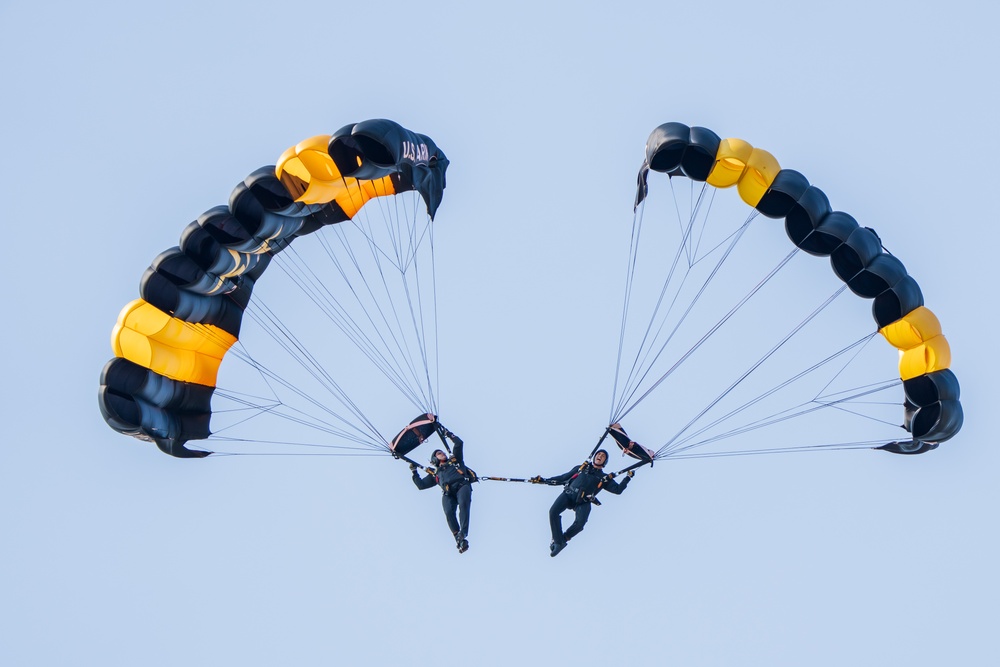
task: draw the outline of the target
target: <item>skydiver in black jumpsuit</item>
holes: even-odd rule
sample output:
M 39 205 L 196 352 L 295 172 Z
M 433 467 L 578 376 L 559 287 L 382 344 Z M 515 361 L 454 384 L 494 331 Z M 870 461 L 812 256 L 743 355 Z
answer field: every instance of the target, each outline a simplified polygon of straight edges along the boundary
M 472 483 L 475 478 L 464 462 L 464 444 L 461 438 L 440 426 L 442 436 L 449 438 L 453 442 L 452 454 L 450 458 L 440 449 L 434 451 L 430 462 L 435 469 L 428 469 L 428 475 L 421 479 L 416 464 L 411 464 L 412 480 L 418 489 L 425 490 L 437 485 L 442 489 L 442 504 L 448 526 L 456 541 L 456 546 L 461 554 L 469 549 L 468 535 L 472 490 Z
M 566 546 L 568 541 L 583 530 L 589 516 L 596 494 L 605 489 L 616 496 L 626 489 L 635 471 L 629 471 L 627 477 L 620 483 L 613 481 L 614 473 L 605 474 L 603 470 L 608 458 L 608 453 L 602 448 L 595 453 L 592 460 L 574 468 L 564 474 L 549 478 L 536 477 L 531 480 L 536 483 L 565 484 L 564 490 L 557 498 L 549 510 L 549 517 L 552 536 L 550 547 L 550 555 L 554 557 Z M 562 529 L 561 514 L 571 508 L 575 514 L 575 521 L 564 533 Z

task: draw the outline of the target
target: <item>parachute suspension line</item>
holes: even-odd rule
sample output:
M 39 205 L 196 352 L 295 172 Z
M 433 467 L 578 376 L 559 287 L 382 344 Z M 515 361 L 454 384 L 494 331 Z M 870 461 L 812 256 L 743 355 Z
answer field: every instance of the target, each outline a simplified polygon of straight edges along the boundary
M 440 414 L 437 401 L 440 396 L 440 363 L 438 303 L 437 298 L 436 267 L 436 256 L 434 238 L 433 222 L 429 227 L 428 235 L 430 250 L 432 293 L 434 358 L 435 369 L 434 370 L 434 396 L 439 397 L 435 401 L 433 414 L 437 415 Z
M 763 418 L 749 424 L 691 444 L 671 451 L 663 456 L 672 457 L 679 452 L 683 452 L 726 439 L 741 435 L 786 421 L 807 415 L 829 407 L 835 407 L 832 403 L 816 405 L 813 401 L 809 401 L 772 416 Z M 843 401 L 849 401 L 859 397 L 892 388 L 891 382 L 884 385 L 867 391 L 859 392 L 851 396 L 844 397 Z M 885 444 L 885 438 L 877 441 L 871 441 Z M 785 449 L 780 447 L 774 449 Z
M 407 386 L 400 376 L 402 371 L 392 368 L 392 363 L 395 359 L 379 352 L 373 341 L 349 316 L 346 309 L 333 293 L 293 248 L 288 248 L 276 263 L 303 292 L 344 334 L 397 388 L 402 394 L 407 395 Z M 342 267 L 333 259 L 334 263 L 340 272 L 349 289 L 358 301 L 377 334 L 382 337 L 375 325 Z M 320 244 L 329 252 L 326 240 L 321 233 L 317 233 Z
M 851 410 L 839 404 L 839 401 L 827 403 L 825 407 L 829 407 L 852 415 L 868 419 L 872 421 L 891 426 L 897 426 L 903 428 L 900 424 L 877 418 L 865 414 L 857 410 Z M 885 389 L 893 387 L 895 385 L 891 385 L 882 388 Z M 859 403 L 859 402 L 851 400 L 855 403 Z M 857 396 L 864 395 L 865 394 L 861 394 Z
M 241 341 L 231 352 L 235 357 L 247 363 L 257 371 L 274 396 L 272 405 L 265 412 L 340 438 L 356 442 L 367 447 L 384 451 L 387 447 L 381 439 L 372 439 L 359 430 L 354 424 L 261 364 L 250 356 Z M 342 429 L 330 423 L 310 415 L 298 416 L 276 410 L 278 405 L 294 413 L 305 414 L 281 401 L 273 387 L 272 382 L 279 384 L 351 429 L 350 431 Z M 238 403 L 242 402 L 247 405 L 255 405 L 239 397 L 247 394 L 239 394 L 223 389 L 216 392 L 221 397 Z M 279 339 L 276 332 L 269 331 L 261 321 L 261 326 L 285 348 L 294 357 L 287 343 Z M 250 313 L 251 318 L 259 317 L 254 313 Z M 259 413 L 264 412 L 257 404 Z M 231 428 L 236 425 L 231 425 L 225 428 Z
M 648 358 L 648 349 L 652 349 L 659 331 L 653 341 L 649 341 L 649 337 L 664 299 L 680 260 L 682 253 L 686 247 L 686 241 L 691 229 L 689 223 L 682 236 L 682 240 L 678 247 L 654 308 L 651 314 L 638 350 L 631 366 L 623 388 L 623 395 L 620 402 L 612 405 L 612 413 L 609 423 L 614 423 L 618 421 L 615 415 L 621 410 L 621 405 L 626 399 L 629 389 L 632 385 L 639 370 Z M 638 261 L 638 239 L 637 237 L 633 260 L 633 274 L 630 279 L 634 278 L 634 271 Z M 664 317 L 665 321 L 673 306 L 673 302 Z M 624 336 L 626 322 L 623 321 L 622 335 Z M 642 355 L 644 350 L 647 350 L 646 354 Z M 647 341 L 650 345 L 647 349 Z
M 823 393 L 847 368 L 857 357 L 868 343 L 878 335 L 877 331 L 868 335 L 857 351 L 826 384 L 818 391 L 813 400 L 818 403 L 824 401 Z M 840 401 L 834 401 L 827 404 L 836 409 L 880 423 L 895 426 L 901 426 L 883 419 L 879 419 L 859 412 L 855 410 L 850 410 L 843 406 Z M 895 378 L 882 384 L 886 389 L 895 387 L 902 384 L 902 380 Z M 867 404 L 898 405 L 898 402 L 862 402 L 851 400 L 857 404 L 863 403 Z M 831 397 L 839 395 L 851 390 L 845 390 L 831 395 Z M 867 387 L 859 387 L 858 389 L 867 389 Z M 873 384 L 868 386 L 877 386 Z
M 701 418 L 756 370 L 768 359 L 772 356 L 806 325 L 812 320 L 846 290 L 846 284 L 844 284 L 801 321 L 767 352 L 738 377 L 730 386 L 723 391 L 684 426 L 665 444 L 656 453 L 668 452 L 673 443 Z M 786 258 L 786 262 L 793 256 L 794 252 Z
M 637 258 L 637 249 L 640 236 L 645 206 L 645 199 L 641 204 L 639 209 L 634 216 L 630 241 L 629 256 L 627 268 L 618 349 L 611 404 L 611 411 L 609 415 L 609 424 L 615 423 L 614 417 L 615 411 L 615 398 L 617 397 L 618 385 L 620 377 L 628 313 L 630 309 L 631 297 Z
M 419 315 L 419 327 L 413 316 L 413 307 L 408 285 L 406 291 L 415 331 L 417 332 L 418 345 L 422 360 L 427 393 L 427 411 L 433 414 L 439 414 L 439 407 L 436 398 L 439 394 L 439 373 L 438 320 L 435 255 L 434 250 L 434 230 L 433 221 L 428 217 L 421 233 L 417 237 L 417 224 L 419 210 L 415 199 L 412 213 L 406 212 L 406 218 L 413 221 L 408 225 L 409 237 L 410 262 L 404 265 L 404 275 L 412 263 L 417 294 L 417 307 Z M 432 380 L 431 365 L 428 357 L 427 332 L 424 309 L 425 299 L 422 293 L 422 282 L 420 272 L 420 265 L 416 260 L 418 247 L 424 242 L 425 236 L 429 247 L 430 263 L 430 285 L 431 293 L 429 305 L 432 311 L 430 315 L 433 327 L 434 361 L 434 371 Z
M 412 264 L 413 272 L 413 280 L 416 290 L 416 316 L 408 282 L 404 281 L 411 319 L 417 339 L 418 347 L 422 361 L 426 393 L 426 411 L 436 415 L 438 411 L 435 386 L 431 376 L 431 369 L 427 341 L 427 326 L 424 309 L 425 299 L 423 294 L 420 265 L 416 260 L 418 248 L 426 236 L 431 258 L 430 277 L 431 293 L 429 306 L 433 309 L 431 315 L 434 326 L 435 362 L 437 361 L 437 325 L 435 266 L 433 260 L 433 225 L 428 216 L 426 224 L 418 239 L 417 232 L 418 209 L 415 205 L 412 214 L 407 212 L 407 218 L 412 222 L 408 225 L 409 235 L 410 263 L 406 264 L 406 271 Z
M 382 456 L 379 452 L 363 451 L 354 452 L 336 451 L 307 452 L 229 452 L 212 450 L 212 458 L 236 456 L 261 457 L 285 457 L 296 456 L 303 457 L 336 456 L 340 457 L 349 456 Z M 302 447 L 317 446 L 307 443 L 274 441 L 252 440 L 243 440 L 235 438 L 220 438 L 219 440 L 233 443 L 248 442 L 279 445 L 284 446 L 298 446 Z M 333 447 L 328 445 L 326 446 L 320 445 L 320 447 Z
M 273 312 L 262 299 L 258 298 L 254 304 L 252 301 L 245 312 L 280 345 L 311 375 L 318 381 L 325 386 L 328 391 L 338 397 L 345 406 L 357 417 L 363 420 L 363 414 L 350 400 L 337 382 L 330 376 L 319 362 Z M 253 361 L 255 367 L 264 368 L 261 364 Z M 273 371 L 269 371 L 272 377 L 278 377 Z M 290 386 L 290 382 L 285 385 Z
M 674 187 L 674 177 L 668 177 L 671 193 L 674 203 L 674 207 L 680 232 L 684 238 L 682 242 L 683 249 L 687 259 L 689 268 L 697 263 L 697 254 L 707 226 L 712 205 L 717 190 L 709 187 L 707 183 L 702 183 L 697 197 L 694 196 L 695 181 L 689 181 L 687 226 L 692 227 L 701 216 L 701 222 L 697 240 L 693 240 L 693 234 L 686 230 L 685 218 L 680 209 L 679 198 Z M 710 193 L 708 206 L 704 215 L 700 215 L 705 198 L 706 193 Z
M 241 397 L 249 395 L 222 389 L 217 389 L 215 394 L 226 400 L 248 406 L 256 411 L 249 419 L 264 412 L 333 436 L 365 445 L 368 449 L 373 448 L 384 451 L 383 443 L 360 437 L 333 424 L 306 413 L 278 399 L 276 393 L 271 405 L 262 405 Z M 349 424 L 346 420 L 294 387 L 279 379 L 278 381 L 307 401 L 311 402 L 318 408 L 338 418 L 341 422 Z M 223 431 L 236 427 L 238 423 L 213 431 L 213 438 Z M 265 368 L 257 368 L 264 380 L 270 386 Z M 314 445 L 319 446 L 337 447 L 332 445 Z M 227 411 L 216 411 L 216 414 Z
M 777 266 L 746 295 L 686 352 L 657 380 L 641 396 L 635 400 L 614 419 L 613 423 L 618 422 L 636 407 L 717 331 L 754 295 L 785 266 L 798 251 L 796 248 L 779 262 Z M 737 244 L 757 214 L 754 210 L 746 220 L 708 276 L 667 338 L 632 391 L 621 404 L 623 406 L 630 401 L 674 336 L 701 297 Z
M 669 335 L 652 361 L 648 361 L 656 342 L 661 336 L 671 314 L 677 304 L 684 286 L 691 274 L 690 270 L 693 265 L 688 266 L 655 333 L 647 348 L 646 343 L 659 311 L 677 265 L 676 261 L 681 257 L 679 251 L 675 256 L 675 262 L 662 288 L 634 364 L 629 376 L 629 383 L 625 386 L 631 386 L 632 381 L 636 382 L 629 397 L 623 397 L 622 404 L 618 405 L 619 410 L 627 399 L 632 396 L 652 369 L 659 357 L 665 349 L 701 296 L 701 292 L 692 300 L 687 310 Z M 636 381 L 636 368 L 647 368 L 640 378 Z M 707 287 L 712 278 L 711 275 L 703 286 L 702 291 Z M 724 256 L 719 266 L 726 260 Z
M 366 206 L 352 221 L 354 227 L 358 229 L 366 239 L 371 258 L 375 262 L 382 285 L 384 296 L 395 322 L 395 328 L 391 323 L 366 277 L 366 272 L 361 269 L 357 256 L 345 237 L 347 232 L 341 232 L 339 239 L 377 310 L 385 327 L 389 332 L 401 359 L 398 365 L 401 385 L 405 383 L 403 376 L 410 378 L 415 386 L 420 386 L 417 376 L 392 294 L 386 276 L 384 267 L 379 255 L 389 260 L 390 264 L 400 273 L 401 279 L 405 281 L 405 274 L 403 274 L 401 250 L 394 239 L 393 243 L 396 256 L 396 262 L 383 250 L 376 240 L 372 228 L 371 217 Z M 389 346 L 380 332 L 380 328 L 372 321 L 367 309 L 359 297 L 358 303 L 365 313 L 376 332 L 388 350 Z M 422 410 L 425 402 L 420 400 L 416 391 L 410 390 L 408 394 L 412 403 Z M 331 259 L 337 264 L 335 255 L 326 245 Z M 391 221 L 382 213 L 387 228 L 391 227 Z M 402 369 L 402 365 L 406 365 L 406 373 Z M 341 273 L 347 281 L 346 274 Z
M 379 443 L 381 447 L 389 448 L 385 441 L 371 422 L 367 419 L 358 406 L 351 401 L 347 394 L 305 347 L 258 297 L 255 304 L 252 300 L 245 312 L 249 315 L 311 375 L 322 385 L 359 421 L 364 424 L 369 433 L 373 436 L 372 442 Z M 338 418 L 343 419 L 334 413 Z
M 382 346 L 381 352 L 371 337 L 367 336 L 358 328 L 359 334 L 364 338 L 373 354 L 379 358 L 380 364 L 374 357 L 368 356 L 393 385 L 419 409 L 425 408 L 417 392 L 411 387 L 419 385 L 411 356 L 400 339 L 405 337 L 380 263 L 379 270 L 387 299 L 397 326 L 392 325 L 383 307 L 368 281 L 355 253 L 345 238 L 345 232 L 339 229 L 334 232 L 373 304 L 384 327 L 380 326 L 373 318 L 371 313 L 325 235 L 320 234 L 320 243 L 346 283 Z M 351 321 L 344 307 L 340 305 L 345 321 Z M 392 341 L 391 346 L 383 333 L 383 328 L 387 331 Z M 373 251 L 373 258 L 378 262 L 377 256 Z
M 895 378 L 840 391 L 825 397 L 823 393 L 836 378 L 840 376 L 857 357 L 868 343 L 877 336 L 877 331 L 865 336 L 813 367 L 782 384 L 780 388 L 795 380 L 835 357 L 857 348 L 855 352 L 841 367 L 826 385 L 818 391 L 812 400 L 767 417 L 762 418 L 749 425 L 757 428 L 767 426 L 825 408 L 832 408 L 874 422 L 894 427 L 903 428 L 900 424 L 883 419 L 846 407 L 848 403 L 855 405 L 898 405 L 897 401 L 861 401 L 857 399 L 877 393 L 898 388 L 902 383 L 901 379 Z M 786 413 L 808 405 L 817 406 L 812 409 L 791 414 Z M 697 435 L 697 433 L 681 441 L 688 440 Z M 779 419 L 774 418 L 783 414 L 787 415 Z M 742 433 L 750 429 L 743 429 Z
M 408 213 L 404 210 L 401 214 L 399 200 L 391 202 L 394 213 L 388 214 L 389 202 L 384 202 L 382 198 L 376 198 L 387 227 L 397 259 L 397 266 L 405 273 L 407 262 L 407 257 L 412 256 L 412 254 L 405 254 L 403 240 L 405 239 L 407 244 L 406 248 L 412 253 L 414 249 L 413 238 L 413 226 L 409 225 L 406 234 L 402 228 L 403 222 L 409 220 Z
M 675 453 L 668 454 L 656 460 L 669 460 L 715 458 L 740 456 L 810 452 L 873 449 L 886 443 L 884 439 L 877 440 L 809 445 L 804 445 L 793 447 L 764 448 L 723 452 Z
M 356 442 L 368 448 L 386 452 L 387 447 L 381 438 L 374 440 L 360 432 L 352 423 L 291 384 L 253 358 L 242 341 L 238 340 L 229 352 L 230 356 L 245 363 L 258 372 L 271 394 L 270 398 L 260 397 L 216 386 L 215 394 L 221 398 L 245 407 L 228 410 L 214 410 L 215 415 L 227 412 L 252 411 L 253 413 L 245 418 L 213 432 L 212 439 L 219 439 L 217 434 L 264 414 L 270 414 L 340 438 Z M 304 413 L 285 403 L 280 399 L 272 383 L 278 383 L 351 428 L 352 431 L 343 430 L 330 423 Z M 294 356 L 289 343 L 281 340 L 277 333 L 269 328 L 252 310 L 249 315 L 290 354 Z M 220 335 L 208 333 L 209 337 L 225 343 Z M 185 327 L 195 330 L 198 324 L 184 322 Z M 295 416 L 282 411 L 279 407 L 305 416 Z M 199 333 L 206 334 L 204 330 L 199 329 Z
M 856 343 L 857 349 L 855 352 L 830 379 L 814 396 L 814 400 L 818 400 L 831 384 L 845 371 L 864 349 L 872 339 L 873 339 L 879 334 L 875 331 L 862 338 Z
M 683 216 L 680 210 L 679 198 L 675 190 L 673 177 L 668 177 L 668 182 L 671 192 L 678 224 L 682 237 L 681 248 L 687 257 L 689 267 L 692 261 L 691 252 L 687 240 L 690 229 L 690 225 L 693 220 L 693 216 L 688 215 L 689 221 L 687 229 L 683 222 Z M 690 182 L 690 189 L 693 193 L 693 182 Z M 690 201 L 689 203 L 689 211 L 690 209 Z
M 416 309 L 410 285 L 403 273 L 403 285 L 407 300 L 410 318 L 415 334 L 419 354 L 421 358 L 424 377 L 426 384 L 421 386 L 424 400 L 423 409 L 433 414 L 437 414 L 434 397 L 427 351 L 426 330 L 421 289 L 419 266 L 415 262 L 413 266 L 414 276 L 414 282 L 416 293 Z
M 398 202 L 394 202 L 395 209 L 397 214 L 390 213 L 387 203 L 383 201 L 384 197 L 375 197 L 374 201 L 370 199 L 350 220 L 352 226 L 356 228 L 363 234 L 374 249 L 400 271 L 404 271 L 407 261 L 402 254 L 403 250 L 399 240 L 405 236 L 399 229 L 399 222 L 408 218 L 401 218 L 398 214 Z M 377 207 L 380 212 L 386 233 L 391 245 L 392 255 L 388 252 L 376 241 L 373 230 L 371 211 Z M 364 199 L 365 195 L 359 182 L 353 185 L 357 190 L 360 199 Z M 348 188 L 353 187 L 347 184 L 346 180 L 342 180 Z M 394 199 L 404 196 L 401 192 Z
M 379 351 L 372 338 L 365 333 L 357 323 L 352 320 L 343 304 L 298 254 L 291 248 L 287 252 L 287 261 L 277 262 L 284 272 L 294 281 L 313 302 L 376 367 L 405 395 L 406 385 L 402 378 L 402 371 L 393 365 L 395 358 Z M 322 233 L 316 233 L 320 245 L 324 248 L 339 272 L 384 346 L 388 346 L 364 305 L 343 268 L 332 253 L 327 240 Z M 298 264 L 298 271 L 312 276 L 313 284 L 310 289 L 304 279 L 297 279 L 292 266 L 285 266 L 294 262 Z
M 433 394 L 423 393 L 423 400 L 414 387 L 421 387 L 407 343 L 399 341 L 403 329 L 384 269 L 387 260 L 401 272 L 417 337 L 421 339 L 426 337 L 416 322 L 409 285 L 403 272 L 412 264 L 417 246 L 430 229 L 428 224 L 422 236 L 416 233 L 416 217 L 392 224 L 391 208 L 388 214 L 383 211 L 387 234 L 396 250 L 385 253 L 379 245 L 369 221 L 367 228 L 357 215 L 354 224 L 367 239 L 393 314 L 390 316 L 361 268 L 358 256 L 342 234 L 339 239 L 348 258 L 347 263 L 339 260 L 326 234 L 315 234 L 370 325 L 363 327 L 349 315 L 345 305 L 294 248 L 275 255 L 283 271 L 389 380 L 411 403 L 425 411 L 433 402 Z M 243 347 L 242 358 L 256 368 L 282 408 L 278 410 L 274 404 L 254 406 L 258 413 L 268 412 L 371 448 L 387 451 L 387 442 L 342 388 L 258 295 L 248 308 L 249 314 L 278 344 L 345 406 L 355 419 L 346 419 L 256 362 Z M 347 432 L 330 423 L 298 411 L 279 400 L 268 378 L 279 383 L 352 430 Z M 421 342 L 425 382 L 430 383 L 425 344 Z M 364 287 L 360 291 L 348 267 L 352 265 Z M 403 234 L 400 230 L 403 224 L 410 226 L 410 234 Z M 365 207 L 362 214 L 366 219 L 374 207 Z M 378 316 L 374 316 L 368 300 L 375 304 Z M 343 234 L 346 228 L 338 225 L 334 233 Z M 229 399 L 238 403 L 240 399 L 232 395 Z M 401 204 L 396 196 L 396 212 Z M 362 298 L 361 291 L 366 291 L 368 297 Z M 355 422 L 365 425 L 364 432 Z M 379 318 L 385 326 L 376 325 Z M 381 206 L 384 198 L 376 198 Z M 375 333 L 365 333 L 369 327 Z
M 213 440 L 222 442 L 241 443 L 250 442 L 255 443 L 277 445 L 284 447 L 294 447 L 309 448 L 321 450 L 335 450 L 329 455 L 345 455 L 340 452 L 350 452 L 350 456 L 383 456 L 383 451 L 376 451 L 369 447 L 361 447 L 355 446 L 326 444 L 298 441 L 264 440 L 238 437 L 220 436 L 213 433 Z M 253 452 L 258 455 L 269 454 L 265 452 Z M 240 455 L 244 453 L 230 453 L 234 455 Z
M 621 411 L 624 404 L 637 390 L 639 385 L 648 372 L 649 368 L 637 382 L 636 378 L 639 370 L 646 362 L 679 296 L 682 287 L 690 271 L 686 272 L 655 336 L 649 341 L 649 336 L 655 323 L 664 299 L 680 261 L 681 255 L 687 247 L 695 219 L 690 215 L 686 227 L 681 221 L 682 238 L 660 292 L 658 299 L 651 315 L 638 350 L 627 377 L 620 402 L 612 405 L 612 414 L 609 423 L 615 423 L 621 419 L 615 415 Z M 628 278 L 627 293 L 630 300 L 635 268 L 638 261 L 639 235 L 635 232 L 633 245 L 630 249 L 631 268 Z M 627 322 L 627 311 L 624 311 L 620 337 L 623 341 Z M 617 378 L 616 376 L 615 393 L 617 397 Z M 619 356 L 619 372 L 620 370 L 620 354 Z M 669 337 L 664 346 L 669 342 Z M 689 260 L 689 270 L 691 265 Z
M 382 262 L 378 258 L 379 253 L 385 256 L 374 239 L 374 235 L 368 234 L 368 244 L 377 267 L 387 300 L 392 310 L 396 325 L 402 339 L 402 345 L 398 346 L 404 356 L 406 364 L 413 382 L 413 386 L 417 388 L 413 393 L 419 391 L 422 396 L 422 401 L 418 400 L 415 404 L 418 408 L 427 411 L 431 407 L 432 401 L 428 395 L 430 389 L 424 386 L 420 379 L 414 362 L 415 354 L 411 351 L 408 339 L 403 333 L 404 328 L 400 320 L 399 313 L 388 283 Z M 426 360 L 424 337 L 416 322 L 410 287 L 407 277 L 407 271 L 411 263 L 415 265 L 412 261 L 393 265 L 399 272 L 400 279 L 406 295 L 408 308 L 410 312 L 410 319 L 418 345 L 421 351 L 421 357 L 425 376 L 429 375 Z M 415 250 L 416 243 L 414 232 L 409 237 Z M 369 221 L 368 229 L 371 230 L 370 218 L 363 208 L 365 220 Z M 415 216 L 411 228 L 416 228 Z M 413 258 L 417 257 L 414 251 Z
M 699 236 L 692 253 L 695 259 L 693 265 L 699 263 L 698 254 L 703 239 L 708 226 L 708 222 L 718 189 L 712 188 L 707 190 L 710 192 L 709 199 L 703 218 L 703 222 L 700 229 Z M 704 184 L 702 193 L 699 198 L 698 205 L 700 210 L 703 197 L 708 186 Z M 715 250 L 713 249 L 704 255 L 705 258 Z M 721 242 L 723 243 L 729 239 L 725 239 Z
M 425 333 L 421 345 L 421 350 L 424 360 L 424 366 L 426 382 L 429 397 L 430 413 L 439 415 L 440 368 L 438 313 L 434 236 L 433 223 L 429 222 L 426 229 L 430 267 L 430 297 L 428 305 L 431 311 L 428 316 L 430 320 L 430 326 L 432 333 L 433 355 L 433 373 L 431 367 L 431 361 L 428 357 L 427 338 Z M 419 290 L 421 283 L 418 264 L 414 264 L 415 277 L 418 288 L 418 303 L 420 307 L 421 321 L 421 331 L 426 332 L 425 326 L 424 299 L 420 294 Z
M 749 424 L 692 444 L 668 453 L 667 456 L 672 456 L 680 451 L 684 451 L 750 432 L 759 429 L 812 413 L 825 408 L 835 407 L 837 404 L 853 400 L 860 397 L 887 390 L 896 386 L 899 382 L 893 379 L 872 388 L 849 395 L 837 401 L 818 404 L 814 401 L 808 401 L 771 416 L 762 418 Z M 873 441 L 884 445 L 885 439 Z
M 869 334 L 798 373 L 792 376 L 768 390 L 708 424 L 677 441 L 674 448 L 675 452 L 679 447 L 740 413 L 817 370 L 837 358 L 855 348 L 863 348 L 875 334 Z M 773 415 L 762 419 L 771 419 Z M 786 410 L 776 414 L 782 414 Z

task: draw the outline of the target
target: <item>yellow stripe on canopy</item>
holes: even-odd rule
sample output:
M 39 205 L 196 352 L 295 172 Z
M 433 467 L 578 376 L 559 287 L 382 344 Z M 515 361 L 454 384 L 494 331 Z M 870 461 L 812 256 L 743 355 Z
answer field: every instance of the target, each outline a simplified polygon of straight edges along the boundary
M 900 351 L 899 369 L 901 378 L 905 380 L 949 367 L 951 362 L 950 347 L 942 332 L 939 320 L 930 309 L 920 306 L 898 320 L 883 327 L 880 331 L 887 341 Z
M 323 204 L 331 202 L 343 193 L 356 179 L 343 177 L 327 151 L 331 135 L 319 135 L 309 138 L 286 150 L 280 157 L 275 169 L 276 176 L 280 181 L 285 174 L 290 175 L 305 185 L 305 191 L 296 198 L 297 202 L 308 204 Z
M 756 206 L 773 182 L 781 166 L 771 153 L 764 150 L 755 148 L 747 142 L 739 139 L 729 138 L 721 140 L 716 156 L 716 162 L 706 181 L 711 186 L 721 188 L 737 185 L 740 196 L 749 206 Z
M 352 184 L 347 190 L 336 198 L 337 203 L 347 216 L 351 218 L 371 199 L 375 197 L 395 194 L 395 187 L 390 176 L 373 180 L 357 181 L 353 179 L 348 179 Z
M 755 148 L 748 159 L 746 167 L 738 183 L 738 190 L 741 198 L 748 204 L 755 207 L 770 187 L 780 169 L 780 165 L 771 153 L 764 150 Z
M 934 313 L 924 306 L 920 306 L 901 318 L 880 329 L 880 333 L 887 339 L 889 343 L 901 350 L 910 349 L 942 333 L 940 322 Z
M 716 156 L 716 162 L 709 175 L 707 181 L 709 185 L 719 188 L 726 188 L 737 184 L 742 176 L 748 161 L 754 150 L 752 145 L 745 141 L 733 138 L 721 140 Z
M 289 187 L 289 180 L 281 177 L 289 175 L 305 186 L 304 192 L 294 200 L 306 204 L 324 204 L 336 201 L 349 217 L 353 217 L 362 206 L 373 197 L 397 194 L 389 177 L 367 181 L 360 181 L 352 177 L 343 177 L 328 152 L 330 135 L 316 135 L 285 151 L 279 159 L 275 169 L 276 177 Z
M 225 354 L 237 339 L 220 328 L 210 325 L 190 323 L 170 316 L 142 299 L 138 299 L 124 306 L 113 330 L 111 342 L 114 354 L 171 379 L 215 387 L 219 367 Z
M 944 335 L 939 335 L 913 348 L 900 352 L 899 372 L 902 380 L 908 380 L 929 373 L 949 368 L 951 361 L 950 347 Z

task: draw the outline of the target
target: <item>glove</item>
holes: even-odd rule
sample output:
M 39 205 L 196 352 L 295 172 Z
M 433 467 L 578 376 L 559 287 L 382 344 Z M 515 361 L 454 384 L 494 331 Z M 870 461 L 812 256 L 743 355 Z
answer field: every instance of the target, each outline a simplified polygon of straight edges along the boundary
M 634 477 L 635 471 L 633 470 L 629 470 L 627 474 L 628 477 L 630 478 Z
M 539 475 L 531 478 L 527 481 L 534 484 L 543 483 L 546 481 Z
M 416 463 L 412 463 L 409 465 L 409 469 L 414 472 L 416 471 L 418 467 Z

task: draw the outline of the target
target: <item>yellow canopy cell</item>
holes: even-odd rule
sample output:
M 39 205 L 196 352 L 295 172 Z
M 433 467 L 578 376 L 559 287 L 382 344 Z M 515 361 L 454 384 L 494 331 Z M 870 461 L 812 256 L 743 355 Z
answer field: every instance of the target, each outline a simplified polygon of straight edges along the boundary
M 706 182 L 713 187 L 722 188 L 730 187 L 738 183 L 754 150 L 752 145 L 740 139 L 731 138 L 721 140 L 716 157 L 716 162 Z
M 939 320 L 933 312 L 924 306 L 920 306 L 898 320 L 883 327 L 880 332 L 890 344 L 901 350 L 907 350 L 915 347 L 927 340 L 940 335 L 942 331 Z
M 746 167 L 738 183 L 738 190 L 742 199 L 751 206 L 756 206 L 772 184 L 780 169 L 780 165 L 771 153 L 764 150 L 755 148 L 747 161 Z
M 124 307 L 112 332 L 112 346 L 115 356 L 126 359 L 171 379 L 211 386 L 215 386 L 219 365 L 226 352 L 237 341 L 234 336 L 215 326 L 190 323 L 174 318 L 142 299 L 137 299 Z
M 930 309 L 920 306 L 898 320 L 884 327 L 880 331 L 887 341 L 900 351 L 899 369 L 901 378 L 905 380 L 938 370 L 948 368 L 951 362 L 950 347 L 942 332 L 939 320 Z
M 346 190 L 335 199 L 337 203 L 348 217 L 352 218 L 369 200 L 375 197 L 395 194 L 395 187 L 390 176 L 387 176 L 379 179 L 362 181 L 357 181 L 353 179 L 346 179 L 352 184 Z
M 279 159 L 275 169 L 276 177 L 284 183 L 293 194 L 299 194 L 295 201 L 308 204 L 323 204 L 331 202 L 343 193 L 355 179 L 343 177 L 328 153 L 329 135 L 316 135 L 286 150 Z
M 900 351 L 899 371 L 901 379 L 905 381 L 925 374 L 949 368 L 951 361 L 950 347 L 944 335 L 938 335 L 921 344 L 909 349 Z

